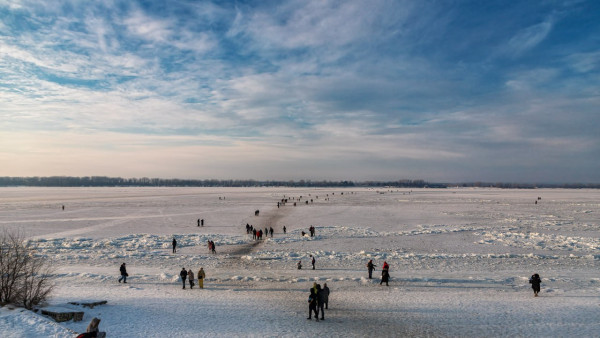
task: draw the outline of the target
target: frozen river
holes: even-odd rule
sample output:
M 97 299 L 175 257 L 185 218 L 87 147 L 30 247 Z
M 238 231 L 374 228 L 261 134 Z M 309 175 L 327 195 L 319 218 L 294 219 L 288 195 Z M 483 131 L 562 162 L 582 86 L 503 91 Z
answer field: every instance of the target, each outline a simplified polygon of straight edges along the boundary
M 57 305 L 89 299 L 107 299 L 109 304 L 86 311 L 84 322 L 54 325 L 37 315 L 0 309 L 0 329 L 12 336 L 71 336 L 72 330 L 81 332 L 94 315 L 102 319 L 101 328 L 111 336 L 368 336 L 372 335 L 391 336 L 597 336 L 600 331 L 600 191 L 551 189 L 513 190 L 485 189 L 395 189 L 189 188 L 0 188 L 0 228 L 21 232 L 39 246 L 39 251 L 55 268 L 56 289 L 50 303 Z M 306 321 L 308 289 L 314 282 L 327 283 L 332 292 L 325 322 Z M 202 266 L 207 271 L 206 289 L 182 290 L 176 276 L 183 266 L 197 271 Z M 385 260 L 391 265 L 390 287 L 380 286 L 378 269 L 370 281 L 364 265 L 372 258 L 379 270 Z M 246 223 L 262 229 L 273 227 L 275 236 L 258 242 L 245 234 Z M 527 278 L 537 272 L 543 279 L 541 297 L 534 298 Z M 127 262 L 130 280 L 127 286 L 116 283 L 120 263 Z M 218 254 L 208 254 L 206 240 L 214 240 Z M 312 225 L 316 227 L 316 237 L 300 236 Z M 180 245 L 177 254 L 171 252 L 171 238 L 175 237 Z M 316 270 L 308 269 L 310 255 L 316 256 Z M 306 269 L 296 270 L 296 264 L 301 259 Z M 203 219 L 206 226 L 198 227 L 197 220 Z M 287 204 L 276 207 L 285 198 Z

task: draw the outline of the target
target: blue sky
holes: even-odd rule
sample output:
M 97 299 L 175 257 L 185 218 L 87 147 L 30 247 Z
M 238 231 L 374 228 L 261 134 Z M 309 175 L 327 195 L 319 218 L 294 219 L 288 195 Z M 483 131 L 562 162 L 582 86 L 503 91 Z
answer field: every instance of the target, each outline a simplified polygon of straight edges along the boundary
M 9 1 L 0 1 L 0 176 L 103 175 L 121 177 L 372 180 L 421 179 L 437 182 L 600 182 L 600 1 L 352 1 Z

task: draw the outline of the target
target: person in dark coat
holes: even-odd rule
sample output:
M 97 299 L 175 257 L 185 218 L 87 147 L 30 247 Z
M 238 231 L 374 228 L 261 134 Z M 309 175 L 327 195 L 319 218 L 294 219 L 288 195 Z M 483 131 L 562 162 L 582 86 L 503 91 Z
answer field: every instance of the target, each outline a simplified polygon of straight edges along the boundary
M 185 289 L 186 281 L 188 272 L 187 274 L 187 272 L 185 268 L 182 268 L 181 272 L 180 273 L 180 277 L 182 281 L 183 285 L 183 289 Z
M 123 280 L 124 283 L 127 283 L 126 280 L 128 273 L 127 274 L 125 263 L 121 263 L 123 264 L 120 267 L 120 272 L 121 276 L 118 280 L 119 284 Z
M 537 297 L 538 297 L 538 293 L 540 292 L 541 279 L 539 275 L 540 274 L 534 273 L 529 280 L 529 283 L 532 284 L 532 288 L 534 292 L 534 296 Z
M 318 317 L 317 300 L 317 296 L 314 289 L 312 287 L 310 290 L 310 295 L 308 299 L 309 307 L 309 317 L 306 319 L 312 319 L 312 314 L 314 311 L 316 321 L 320 320 L 319 319 Z
M 311 264 L 312 262 L 312 269 L 315 270 L 315 265 L 316 261 L 314 256 L 311 255 L 310 257 L 312 257 Z
M 173 237 L 172 244 L 172 252 L 175 253 L 176 253 L 176 250 L 177 242 L 175 238 L 176 237 Z
M 321 320 L 324 320 L 324 311 L 325 297 L 322 289 L 320 284 L 317 284 L 317 320 L 319 311 L 321 314 Z
M 372 279 L 372 273 L 376 266 L 373 263 L 371 259 L 367 264 L 368 272 L 369 279 Z
M 283 233 L 286 234 L 286 230 L 287 230 L 285 226 L 283 226 Z
M 297 269 L 302 269 L 302 264 L 300 260 L 297 264 Z
M 330 292 L 329 287 L 328 289 L 327 283 L 324 283 L 323 292 L 322 290 L 323 294 L 325 307 L 325 309 L 328 309 L 328 300 Z
M 382 285 L 382 283 L 386 283 L 386 286 L 389 286 L 388 282 L 389 280 L 389 266 L 386 261 L 384 263 L 382 271 L 382 276 L 381 280 L 380 285 Z

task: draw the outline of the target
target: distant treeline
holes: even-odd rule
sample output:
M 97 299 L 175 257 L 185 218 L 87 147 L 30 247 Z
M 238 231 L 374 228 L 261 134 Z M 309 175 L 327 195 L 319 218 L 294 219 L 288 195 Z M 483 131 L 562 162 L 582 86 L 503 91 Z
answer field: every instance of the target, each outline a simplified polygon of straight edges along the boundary
M 226 180 L 208 179 L 204 180 L 184 179 L 138 178 L 128 178 L 97 176 L 85 177 L 53 176 L 51 177 L 0 177 L 0 187 L 17 186 L 46 187 L 254 187 L 271 186 L 294 187 L 352 187 L 397 188 L 437 188 L 460 187 L 490 187 L 512 189 L 557 188 L 589 188 L 600 189 L 600 184 L 535 184 L 513 183 L 485 183 L 481 182 L 465 183 L 433 183 L 422 180 L 411 180 L 405 179 L 394 181 L 364 181 L 360 182 L 348 181 L 335 181 L 289 180 L 285 181 L 279 180 Z
M 600 184 L 596 183 L 496 183 L 474 182 L 468 183 L 444 183 L 443 185 L 446 187 L 488 187 L 492 188 L 513 189 L 525 189 L 548 188 L 578 189 L 600 189 Z
M 445 185 L 430 184 L 422 180 L 402 180 L 390 182 L 377 182 L 371 181 L 365 182 L 341 181 L 285 180 L 226 180 L 208 179 L 204 180 L 184 179 L 138 178 L 128 178 L 97 176 L 85 177 L 53 176 L 51 177 L 0 177 L 0 186 L 25 186 L 48 187 L 110 187 L 114 186 L 129 187 L 239 187 L 283 186 L 286 187 L 411 187 L 415 188 L 422 187 L 445 187 Z

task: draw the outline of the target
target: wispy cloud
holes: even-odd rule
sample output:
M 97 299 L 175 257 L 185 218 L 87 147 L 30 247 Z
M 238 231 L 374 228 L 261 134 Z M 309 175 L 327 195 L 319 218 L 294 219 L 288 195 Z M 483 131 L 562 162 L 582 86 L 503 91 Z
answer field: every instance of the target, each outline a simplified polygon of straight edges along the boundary
M 519 30 L 515 35 L 511 37 L 507 44 L 507 53 L 515 55 L 519 55 L 533 48 L 543 41 L 548 35 L 550 33 L 553 26 L 553 18 L 551 16 L 542 22 Z
M 99 3 L 60 1 L 55 4 L 25 1 L 0 3 L 0 63 L 0 161 L 5 164 L 0 175 L 99 174 L 131 176 L 368 179 L 421 178 L 431 180 L 528 180 L 561 181 L 564 177 L 600 180 L 597 131 L 591 126 L 597 125 L 598 51 L 591 38 L 600 28 L 599 22 L 583 26 L 572 25 L 585 11 L 586 2 L 554 6 L 547 3 L 496 4 L 486 7 L 476 4 L 427 3 L 415 1 L 294 1 L 274 2 L 166 2 L 111 1 Z M 580 159 L 585 169 L 565 173 L 570 168 L 556 164 L 555 158 Z M 540 178 L 531 172 L 550 165 L 557 167 Z

